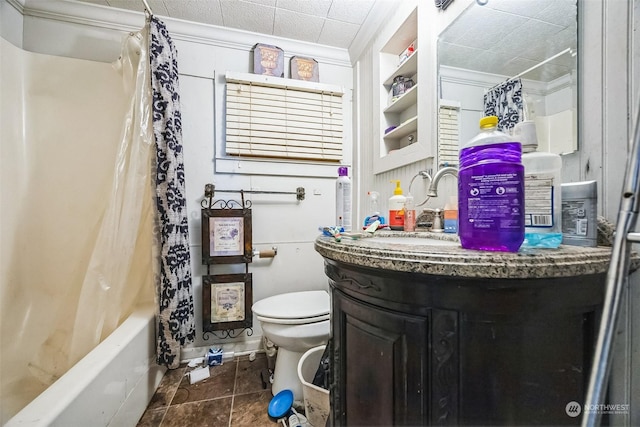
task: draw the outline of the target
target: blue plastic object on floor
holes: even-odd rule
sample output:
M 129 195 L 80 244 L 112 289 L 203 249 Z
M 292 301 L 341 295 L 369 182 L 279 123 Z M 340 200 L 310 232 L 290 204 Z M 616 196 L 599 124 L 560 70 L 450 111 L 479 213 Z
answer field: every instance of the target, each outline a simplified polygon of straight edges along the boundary
M 284 417 L 290 410 L 292 406 L 294 398 L 293 397 L 293 393 L 290 389 L 285 389 L 276 394 L 272 399 L 269 404 L 268 409 L 268 414 L 272 417 L 278 419 Z

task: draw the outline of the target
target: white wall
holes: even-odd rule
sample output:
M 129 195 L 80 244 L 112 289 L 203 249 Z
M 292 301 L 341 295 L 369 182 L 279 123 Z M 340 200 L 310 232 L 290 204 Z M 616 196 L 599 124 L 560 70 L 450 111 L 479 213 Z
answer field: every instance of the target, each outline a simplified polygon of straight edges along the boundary
M 11 5 L 8 0 L 2 0 L 0 3 L 0 33 L 4 39 L 18 47 L 22 47 L 23 39 L 23 25 L 22 6 L 15 0 L 11 0 Z
M 258 42 L 278 45 L 285 51 L 285 78 L 288 74 L 289 58 L 294 55 L 314 57 L 319 63 L 320 82 L 344 87 L 344 110 L 350 112 L 352 91 L 352 70 L 347 51 L 296 41 L 161 18 L 166 24 L 178 50 L 182 108 L 186 185 L 196 317 L 197 339 L 191 347 L 196 348 L 229 341 L 209 336 L 207 341 L 203 339 L 201 318 L 202 296 L 202 276 L 207 274 L 207 268 L 201 264 L 200 212 L 205 183 L 214 183 L 217 190 L 260 190 L 293 192 L 298 186 L 306 189 L 306 200 L 297 202 L 295 195 L 246 195 L 252 201 L 253 247 L 260 250 L 277 246 L 279 254 L 273 259 L 255 259 L 249 266 L 249 272 L 253 273 L 253 301 L 284 292 L 328 288 L 321 257 L 312 247 L 320 226 L 334 224 L 334 193 L 338 164 L 298 163 L 274 161 L 256 161 L 245 158 L 226 158 L 218 142 L 224 139 L 224 75 L 226 71 L 251 72 L 251 47 Z M 123 34 L 141 28 L 145 17 L 140 13 L 124 11 L 115 13 L 107 9 L 85 4 L 42 2 L 40 10 L 24 10 L 24 48 L 31 51 L 55 55 L 109 62 L 117 59 Z M 344 125 L 344 152 L 342 164 L 351 166 L 352 150 L 352 118 L 347 112 Z M 250 338 L 244 334 L 239 337 L 237 349 L 252 348 L 259 345 L 261 334 L 259 323 L 254 318 L 254 333 Z M 211 275 L 244 271 L 244 265 L 234 266 L 218 266 L 210 268 Z M 240 194 L 217 193 L 215 198 L 239 200 Z

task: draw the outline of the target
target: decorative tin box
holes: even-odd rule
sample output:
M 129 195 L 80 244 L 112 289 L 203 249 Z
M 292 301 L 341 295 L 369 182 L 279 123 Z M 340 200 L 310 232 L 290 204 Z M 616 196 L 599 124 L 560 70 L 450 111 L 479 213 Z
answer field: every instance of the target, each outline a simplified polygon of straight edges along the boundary
M 257 43 L 253 48 L 253 73 L 258 74 L 279 77 L 284 77 L 284 51 L 276 46 Z
M 319 81 L 318 63 L 315 59 L 297 56 L 293 56 L 290 60 L 290 74 L 292 79 L 296 79 L 315 82 Z

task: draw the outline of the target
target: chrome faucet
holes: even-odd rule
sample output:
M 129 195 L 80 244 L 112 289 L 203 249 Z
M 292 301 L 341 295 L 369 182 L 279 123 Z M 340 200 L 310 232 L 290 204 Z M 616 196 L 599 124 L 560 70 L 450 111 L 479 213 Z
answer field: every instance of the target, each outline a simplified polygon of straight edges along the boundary
M 449 166 L 441 169 L 436 172 L 432 179 L 429 187 L 427 193 L 427 197 L 437 197 L 437 188 L 438 184 L 442 177 L 446 175 L 450 175 L 458 177 L 458 169 L 454 167 Z

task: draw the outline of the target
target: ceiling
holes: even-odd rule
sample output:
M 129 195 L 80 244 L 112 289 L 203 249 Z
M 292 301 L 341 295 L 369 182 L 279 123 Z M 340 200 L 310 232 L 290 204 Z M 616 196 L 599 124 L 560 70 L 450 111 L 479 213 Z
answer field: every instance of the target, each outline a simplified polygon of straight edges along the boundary
M 577 33 L 576 12 L 576 0 L 484 0 L 487 4 L 482 6 L 474 2 L 442 33 L 438 44 L 439 64 L 495 74 L 514 76 L 561 51 L 567 46 L 576 46 Z M 371 29 L 367 25 L 373 26 L 390 13 L 401 0 L 146 0 L 155 15 L 231 28 L 345 49 L 349 49 L 360 32 L 360 39 L 371 36 Z M 522 77 L 547 82 L 571 72 L 576 66 L 575 56 L 566 54 L 559 57 Z M 144 12 L 143 0 L 77 0 L 102 6 Z M 23 0 L 33 6 L 44 0 Z M 435 7 L 431 0 L 421 0 L 429 3 Z
M 376 2 L 389 2 L 401 0 L 146 0 L 155 15 L 232 28 L 346 49 L 350 47 Z M 143 0 L 80 0 L 79 1 L 105 6 L 144 12 Z
M 521 77 L 546 82 L 571 73 L 576 68 L 577 26 L 577 0 L 489 0 L 485 6 L 473 3 L 442 34 L 438 42 L 439 64 L 448 66 L 501 75 L 515 76 L 550 58 L 569 47 L 574 50 L 570 53 L 561 55 L 542 66 L 534 69 Z

